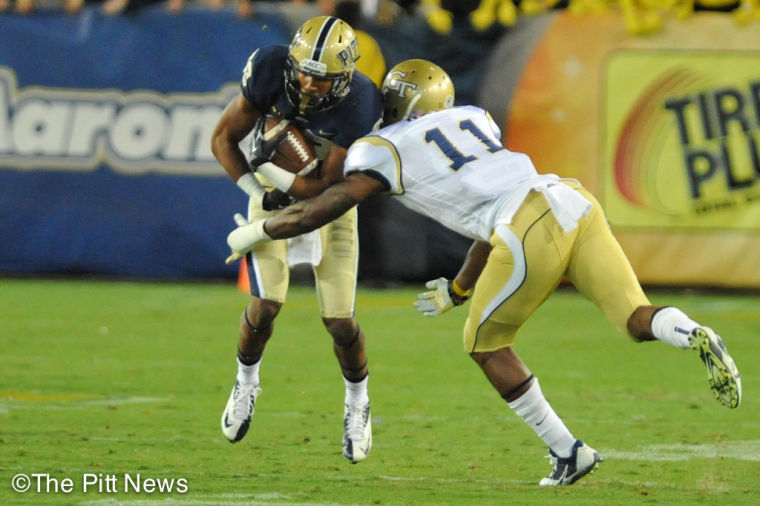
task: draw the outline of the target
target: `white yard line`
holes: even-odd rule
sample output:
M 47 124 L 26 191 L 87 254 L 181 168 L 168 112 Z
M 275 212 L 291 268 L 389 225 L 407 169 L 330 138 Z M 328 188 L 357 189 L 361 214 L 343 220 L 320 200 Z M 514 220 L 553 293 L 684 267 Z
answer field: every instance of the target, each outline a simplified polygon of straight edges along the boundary
M 734 441 L 723 443 L 692 445 L 683 444 L 667 445 L 653 445 L 642 447 L 633 451 L 599 450 L 605 458 L 616 459 L 651 461 L 677 461 L 701 458 L 713 459 L 728 458 L 747 461 L 760 461 L 760 440 L 750 440 L 748 441 Z

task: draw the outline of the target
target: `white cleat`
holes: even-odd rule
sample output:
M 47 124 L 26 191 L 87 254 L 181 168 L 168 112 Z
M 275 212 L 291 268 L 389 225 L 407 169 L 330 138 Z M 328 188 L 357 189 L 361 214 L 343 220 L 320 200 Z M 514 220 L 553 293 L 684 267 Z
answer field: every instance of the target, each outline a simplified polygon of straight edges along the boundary
M 584 443 L 580 440 L 576 440 L 570 457 L 566 458 L 559 458 L 550 448 L 550 458 L 554 467 L 548 477 L 541 479 L 539 486 L 562 486 L 571 485 L 584 476 L 592 473 L 603 459 L 595 450 Z
M 241 440 L 247 433 L 254 410 L 256 400 L 261 394 L 261 388 L 257 385 L 241 385 L 237 380 L 236 382 L 221 418 L 221 425 L 222 431 L 229 441 L 233 443 Z
M 721 338 L 711 329 L 707 327 L 696 327 L 690 334 L 688 338 L 692 349 L 697 350 L 707 369 L 710 386 L 719 402 L 730 408 L 735 408 L 740 404 L 742 390 L 739 372 L 732 358 L 727 351 L 726 347 Z
M 372 440 L 372 430 L 370 414 L 370 405 L 368 401 L 366 405 L 354 406 L 344 405 L 344 436 L 342 445 L 344 457 L 354 463 L 360 462 L 366 458 L 371 448 Z

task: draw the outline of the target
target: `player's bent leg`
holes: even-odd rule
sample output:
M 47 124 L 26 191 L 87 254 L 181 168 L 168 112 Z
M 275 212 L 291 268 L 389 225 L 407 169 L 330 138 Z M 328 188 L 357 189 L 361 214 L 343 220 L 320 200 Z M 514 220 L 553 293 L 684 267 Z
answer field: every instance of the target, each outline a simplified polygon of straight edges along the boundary
M 280 303 L 260 299 L 254 296 L 241 316 L 240 337 L 238 348 L 238 371 L 236 379 L 221 418 L 221 426 L 224 436 L 231 442 L 238 442 L 247 434 L 255 408 L 255 404 L 262 391 L 259 384 L 258 370 L 264 349 L 273 329 L 273 322 L 281 307 Z
M 234 442 L 240 441 L 246 434 L 249 429 L 257 399 L 262 392 L 259 383 L 258 370 L 265 347 L 272 334 L 274 322 L 286 297 L 289 281 L 289 269 L 287 263 L 287 250 L 286 241 L 272 241 L 257 246 L 246 258 L 252 298 L 240 318 L 237 362 L 238 368 L 236 380 L 221 419 L 222 432 L 229 441 Z M 259 202 L 250 199 L 248 212 L 249 218 L 253 220 L 268 217 L 270 213 L 263 211 Z
M 593 471 L 602 460 L 601 456 L 595 451 L 575 438 L 544 397 L 537 378 L 532 375 L 527 367 L 511 348 L 507 347 L 491 352 L 472 353 L 471 356 L 481 368 L 493 386 L 507 402 L 509 406 L 544 442 L 549 448 L 553 469 L 549 476 L 539 482 L 540 486 L 561 485 L 569 485 Z
M 342 444 L 342 450 L 344 457 L 354 463 L 364 460 L 370 451 L 372 442 L 372 430 L 370 404 L 367 392 L 368 374 L 368 364 L 365 349 L 365 338 L 360 328 L 352 318 L 323 318 L 324 325 L 333 338 L 333 349 L 341 367 L 346 387 L 346 394 L 344 402 L 344 432 Z
M 723 341 L 712 329 L 700 325 L 678 309 L 673 307 L 640 306 L 631 316 L 628 321 L 628 330 L 633 338 L 639 340 L 657 339 L 676 347 L 683 349 L 691 348 L 697 351 L 701 359 L 707 368 L 709 384 L 719 402 L 730 408 L 736 408 L 740 403 L 742 390 L 739 372 Z
M 357 210 L 353 208 L 337 219 L 319 229 L 323 253 L 320 264 L 314 268 L 320 311 L 326 328 L 333 338 L 333 350 L 341 368 L 345 384 L 343 455 L 351 462 L 359 462 L 366 457 L 371 448 L 372 436 L 369 398 L 367 392 L 368 374 L 364 335 L 353 318 L 354 312 L 358 255 Z
M 719 402 L 730 408 L 735 408 L 740 404 L 742 391 L 740 375 L 734 362 L 721 338 L 711 328 L 700 326 L 692 330 L 688 338 L 692 348 L 698 352 L 707 369 L 710 386 Z

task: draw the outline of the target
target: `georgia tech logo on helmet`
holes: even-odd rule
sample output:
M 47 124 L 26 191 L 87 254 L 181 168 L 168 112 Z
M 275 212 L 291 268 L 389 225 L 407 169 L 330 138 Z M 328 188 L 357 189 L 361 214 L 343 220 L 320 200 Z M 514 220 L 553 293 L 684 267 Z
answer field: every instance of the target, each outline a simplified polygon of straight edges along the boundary
M 387 88 L 397 91 L 400 98 L 406 98 L 406 91 L 410 89 L 411 93 L 417 89 L 417 84 L 412 82 L 401 80 L 406 77 L 407 73 L 402 71 L 393 71 L 389 74 L 389 78 L 386 84 Z

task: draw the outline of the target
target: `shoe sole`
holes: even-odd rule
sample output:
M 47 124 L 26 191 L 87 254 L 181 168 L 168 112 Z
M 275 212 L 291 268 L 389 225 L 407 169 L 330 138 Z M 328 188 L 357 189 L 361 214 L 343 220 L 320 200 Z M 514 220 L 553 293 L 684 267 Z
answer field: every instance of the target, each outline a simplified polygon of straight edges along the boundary
M 740 404 L 741 390 L 740 377 L 731 357 L 718 340 L 717 336 L 702 328 L 696 328 L 689 337 L 691 347 L 699 352 L 701 359 L 707 367 L 708 377 L 711 388 L 717 400 L 726 407 L 735 408 Z

